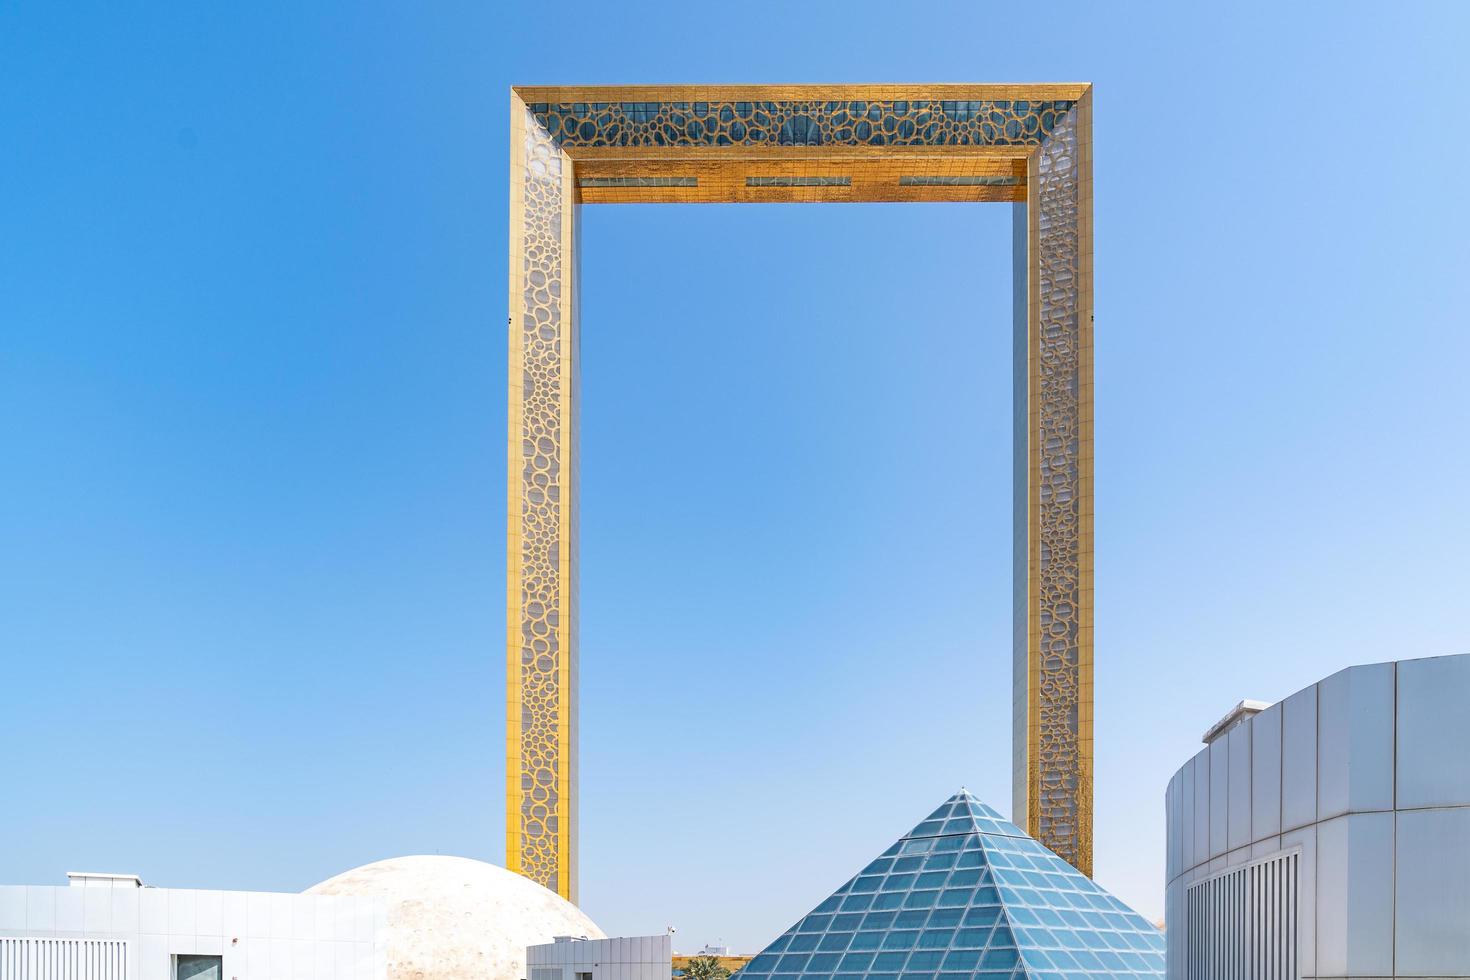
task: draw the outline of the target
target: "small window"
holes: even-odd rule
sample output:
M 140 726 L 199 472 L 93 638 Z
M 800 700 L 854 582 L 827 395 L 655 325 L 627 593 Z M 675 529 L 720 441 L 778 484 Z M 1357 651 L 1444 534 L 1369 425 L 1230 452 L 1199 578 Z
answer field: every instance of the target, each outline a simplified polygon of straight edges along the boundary
M 222 956 L 179 954 L 175 956 L 175 980 L 222 980 Z
M 592 980 L 593 976 L 592 972 L 577 972 L 575 975 L 575 980 Z

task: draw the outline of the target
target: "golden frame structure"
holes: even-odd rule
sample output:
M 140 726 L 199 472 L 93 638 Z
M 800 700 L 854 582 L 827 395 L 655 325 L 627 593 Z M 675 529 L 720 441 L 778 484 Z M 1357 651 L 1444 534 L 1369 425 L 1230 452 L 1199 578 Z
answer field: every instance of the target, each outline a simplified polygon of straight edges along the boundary
M 1036 838 L 1089 875 L 1092 862 L 1093 698 L 1093 447 L 1091 90 L 1088 84 L 995 85 L 515 87 L 511 91 L 510 178 L 506 867 L 577 901 L 577 503 L 579 208 L 584 203 L 666 202 L 987 201 L 1013 204 L 1015 291 L 1015 534 L 1013 680 L 1013 816 Z

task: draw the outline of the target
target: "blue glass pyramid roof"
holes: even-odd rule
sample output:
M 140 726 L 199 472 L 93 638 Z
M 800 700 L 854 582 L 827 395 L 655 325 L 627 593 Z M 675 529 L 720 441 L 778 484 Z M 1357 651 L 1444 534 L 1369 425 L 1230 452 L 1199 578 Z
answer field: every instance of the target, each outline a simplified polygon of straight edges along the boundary
M 1164 976 L 1164 935 L 1153 925 L 997 813 L 962 790 L 774 941 L 740 971 L 737 980 L 991 980 L 1033 978 L 1049 980 L 1138 979 Z

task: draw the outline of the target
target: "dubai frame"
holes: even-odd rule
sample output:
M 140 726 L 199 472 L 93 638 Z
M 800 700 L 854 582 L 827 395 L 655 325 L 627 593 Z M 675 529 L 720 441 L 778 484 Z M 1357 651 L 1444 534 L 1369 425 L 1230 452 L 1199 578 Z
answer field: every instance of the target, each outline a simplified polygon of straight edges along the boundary
M 1091 95 L 1088 84 L 977 85 L 516 87 L 511 92 L 507 689 L 507 867 L 577 901 L 578 530 L 579 205 L 628 202 L 1011 202 L 1014 210 L 1015 469 L 1013 818 L 1039 840 L 1088 875 L 1092 864 L 1093 441 Z

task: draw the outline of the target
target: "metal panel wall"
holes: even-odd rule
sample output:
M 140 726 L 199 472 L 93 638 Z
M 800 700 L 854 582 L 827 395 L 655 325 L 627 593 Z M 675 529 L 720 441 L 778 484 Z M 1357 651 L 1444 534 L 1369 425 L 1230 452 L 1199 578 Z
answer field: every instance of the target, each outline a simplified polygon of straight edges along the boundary
M 1281 830 L 1286 831 L 1317 822 L 1317 708 L 1318 688 L 1314 685 L 1289 697 L 1282 703 Z
M 1394 663 L 1354 666 L 1330 676 L 1318 684 L 1318 784 L 1317 819 L 1321 822 L 1345 813 L 1393 809 Z
M 1190 759 L 1179 772 L 1181 779 L 1180 783 L 1181 859 L 1180 872 L 1194 868 L 1199 862 L 1195 846 L 1196 835 L 1195 822 L 1195 759 Z
M 1197 864 L 1210 860 L 1210 767 L 1211 761 L 1208 747 L 1197 754 L 1194 761 L 1193 846 L 1193 864 Z
M 1232 850 L 1249 845 L 1253 839 L 1251 830 L 1252 816 L 1252 725 L 1243 724 L 1228 733 L 1228 786 L 1226 807 L 1227 815 L 1227 847 Z
M 1455 976 L 1470 973 L 1470 858 L 1470 807 L 1398 812 L 1396 816 L 1395 863 L 1396 930 L 1394 940 L 1395 972 L 1397 976 Z
M 1208 853 L 1210 858 L 1221 857 L 1228 849 L 1228 802 L 1229 780 L 1229 756 L 1230 744 L 1228 739 L 1218 739 L 1208 746 L 1209 762 L 1209 798 Z
M 1252 744 L 1251 785 L 1252 841 L 1279 834 L 1281 830 L 1281 799 L 1282 707 L 1278 702 L 1251 720 Z
M 1465 711 L 1465 692 L 1470 690 L 1470 657 L 1456 656 L 1400 662 L 1397 675 L 1397 809 L 1439 806 L 1470 806 L 1470 753 L 1464 750 L 1470 743 L 1470 711 Z
M 1347 668 L 1246 720 L 1247 735 L 1234 732 L 1184 763 L 1170 783 L 1167 888 L 1169 980 L 1194 976 L 1189 943 L 1208 893 L 1192 889 L 1239 871 L 1247 860 L 1297 853 L 1296 969 L 1300 978 L 1470 978 L 1470 754 L 1464 751 L 1470 736 L 1470 654 Z M 1249 803 L 1251 844 L 1240 847 L 1240 818 Z M 1227 852 L 1217 855 L 1219 813 L 1227 814 Z M 1228 766 L 1227 801 L 1219 802 L 1220 766 Z M 1233 923 L 1216 907 L 1213 922 Z M 1210 966 L 1237 968 L 1229 957 Z M 1246 773 L 1241 771 L 1245 745 L 1250 755 Z
M 1386 812 L 1347 815 L 1318 824 L 1316 917 L 1317 921 L 1317 975 L 1323 977 L 1387 977 L 1393 975 L 1394 871 L 1394 814 Z

